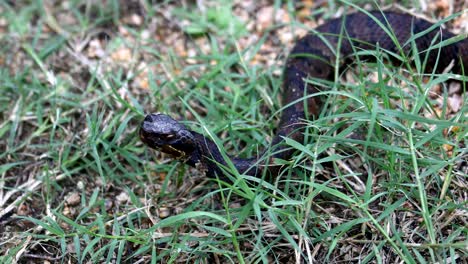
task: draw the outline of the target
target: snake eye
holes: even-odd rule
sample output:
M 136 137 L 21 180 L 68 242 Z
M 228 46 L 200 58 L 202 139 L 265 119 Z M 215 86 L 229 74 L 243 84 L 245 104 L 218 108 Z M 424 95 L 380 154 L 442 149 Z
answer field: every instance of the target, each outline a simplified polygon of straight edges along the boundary
M 164 134 L 160 136 L 162 137 L 161 138 L 165 140 L 171 140 L 176 136 L 172 134 Z

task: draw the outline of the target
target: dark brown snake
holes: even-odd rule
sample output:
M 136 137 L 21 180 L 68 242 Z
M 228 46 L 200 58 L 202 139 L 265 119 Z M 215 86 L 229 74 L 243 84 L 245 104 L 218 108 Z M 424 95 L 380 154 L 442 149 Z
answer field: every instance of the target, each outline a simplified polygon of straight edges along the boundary
M 368 14 L 360 13 L 350 14 L 341 18 L 331 20 L 315 29 L 316 33 L 311 33 L 297 41 L 287 60 L 284 71 L 282 102 L 286 106 L 283 110 L 276 134 L 271 142 L 271 148 L 255 157 L 247 158 L 229 157 L 239 173 L 258 176 L 267 171 L 274 176 L 278 173 L 278 166 L 274 166 L 274 159 L 288 160 L 295 152 L 282 143 L 285 136 L 302 143 L 304 139 L 304 120 L 316 117 L 319 113 L 322 102 L 320 97 L 306 96 L 319 92 L 320 88 L 306 83 L 306 79 L 317 78 L 331 81 L 334 77 L 335 62 L 338 54 L 341 68 L 347 61 L 352 60 L 356 51 L 381 49 L 391 53 L 410 57 L 415 45 L 422 61 L 427 60 L 424 71 L 428 73 L 435 72 L 440 73 L 450 65 L 452 73 L 459 74 L 468 72 L 468 40 L 466 36 L 457 42 L 443 42 L 456 36 L 428 22 L 410 15 L 393 12 L 370 12 L 371 18 Z M 189 130 L 184 125 L 164 114 L 148 114 L 143 122 L 139 132 L 141 140 L 150 147 L 172 155 L 190 165 L 204 170 L 209 177 L 223 177 L 223 168 L 227 164 L 214 142 L 201 134 Z M 399 63 L 393 58 L 393 63 Z M 380 21 L 380 26 L 376 21 Z

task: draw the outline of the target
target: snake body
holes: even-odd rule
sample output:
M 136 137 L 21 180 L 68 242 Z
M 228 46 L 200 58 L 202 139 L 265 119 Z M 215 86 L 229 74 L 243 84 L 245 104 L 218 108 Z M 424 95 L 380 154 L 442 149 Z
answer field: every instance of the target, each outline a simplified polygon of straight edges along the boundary
M 339 66 L 343 67 L 347 61 L 352 60 L 357 51 L 380 49 L 397 56 L 414 56 L 415 49 L 422 61 L 426 61 L 424 71 L 428 73 L 441 72 L 450 65 L 452 73 L 459 74 L 468 71 L 468 41 L 466 37 L 452 41 L 455 35 L 425 20 L 408 15 L 395 12 L 372 12 L 365 14 L 360 12 L 347 15 L 341 18 L 331 20 L 316 28 L 314 32 L 297 41 L 288 58 L 284 67 L 282 101 L 285 106 L 282 111 L 276 134 L 272 140 L 270 149 L 250 158 L 229 157 L 232 163 L 240 173 L 258 176 L 266 171 L 274 174 L 278 173 L 278 166 L 274 166 L 274 159 L 288 160 L 295 152 L 283 144 L 284 136 L 303 143 L 304 138 L 304 129 L 303 120 L 316 117 L 322 104 L 320 96 L 307 96 L 319 92 L 322 88 L 306 83 L 306 79 L 314 79 L 333 80 L 335 72 L 335 65 L 338 57 Z M 203 169 L 208 177 L 223 176 L 223 167 L 228 165 L 213 141 L 199 133 L 190 130 L 185 126 L 167 115 L 161 114 L 148 114 L 140 126 L 139 134 L 142 141 L 150 147 L 172 155 L 190 165 Z M 390 58 L 395 64 L 398 60 Z

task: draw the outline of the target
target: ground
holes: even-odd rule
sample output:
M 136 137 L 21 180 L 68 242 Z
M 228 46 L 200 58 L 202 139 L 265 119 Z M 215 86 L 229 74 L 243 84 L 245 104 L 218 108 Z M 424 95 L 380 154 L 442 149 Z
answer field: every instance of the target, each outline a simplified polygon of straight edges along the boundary
M 328 20 L 359 9 L 390 9 L 410 13 L 434 22 L 447 18 L 444 26 L 459 35 L 468 32 L 468 5 L 462 1 L 404 1 L 390 5 L 391 1 L 312 1 L 92 1 L 5 1 L 0 3 L 0 263 L 45 263 L 177 263 L 181 262 L 208 263 L 308 263 L 313 262 L 408 263 L 467 263 L 467 213 L 466 92 L 461 82 L 444 80 L 464 78 L 448 74 L 418 78 L 411 69 L 399 69 L 387 64 L 358 64 L 339 76 L 343 87 L 330 96 L 329 104 L 318 119 L 307 121 L 311 141 L 296 146 L 300 151 L 283 174 L 273 182 L 264 182 L 241 176 L 236 183 L 230 184 L 207 178 L 200 172 L 142 145 L 136 133 L 145 113 L 163 112 L 186 122 L 195 131 L 212 133 L 227 152 L 247 157 L 268 146 L 279 116 L 282 66 L 296 39 Z M 383 77 L 375 70 L 384 68 Z M 390 90 L 382 90 L 379 82 Z

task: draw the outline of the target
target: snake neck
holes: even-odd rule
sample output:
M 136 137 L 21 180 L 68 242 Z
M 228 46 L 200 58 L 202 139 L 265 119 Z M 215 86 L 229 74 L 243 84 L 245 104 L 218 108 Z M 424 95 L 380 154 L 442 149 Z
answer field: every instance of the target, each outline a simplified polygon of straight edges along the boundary
M 263 154 L 259 155 L 259 157 L 241 158 L 228 155 L 224 155 L 229 159 L 229 165 L 228 163 L 219 150 L 217 145 L 210 139 L 199 133 L 191 131 L 198 143 L 198 149 L 191 154 L 185 162 L 190 165 L 199 169 L 205 172 L 207 176 L 212 177 L 218 176 L 222 179 L 225 179 L 225 175 L 231 165 L 241 174 L 245 174 L 258 176 L 262 174 L 262 166 L 258 166 L 260 160 Z

